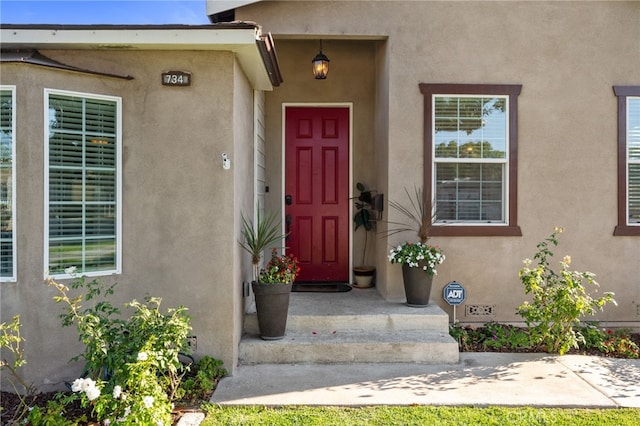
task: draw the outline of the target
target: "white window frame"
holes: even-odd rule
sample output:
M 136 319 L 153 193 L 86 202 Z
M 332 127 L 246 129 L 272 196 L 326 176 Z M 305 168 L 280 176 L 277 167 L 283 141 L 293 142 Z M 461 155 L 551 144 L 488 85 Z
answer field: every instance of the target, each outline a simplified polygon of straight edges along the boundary
M 432 205 L 433 226 L 471 226 L 475 225 L 490 226 L 507 226 L 509 215 L 509 155 L 510 149 L 509 130 L 509 116 L 510 108 L 508 95 L 487 95 L 449 94 L 443 93 L 441 94 L 433 94 L 431 100 L 433 106 L 431 119 L 432 139 L 434 142 L 431 147 L 433 160 L 432 175 L 431 179 L 432 183 L 431 194 L 433 194 Z M 505 131 L 504 135 L 505 145 L 505 156 L 502 158 L 463 158 L 437 157 L 436 152 L 437 144 L 435 143 L 436 137 L 435 120 L 436 122 L 436 98 L 443 98 L 441 97 L 464 98 L 478 99 L 481 98 L 499 98 L 504 100 L 506 105 L 505 118 Z M 437 208 L 437 181 L 436 177 L 437 169 L 436 164 L 502 164 L 502 183 L 501 212 L 502 220 L 495 220 L 491 221 L 478 219 L 479 220 L 444 220 L 434 217 Z M 480 198 L 478 203 L 483 204 Z
M 630 156 L 630 151 L 629 142 L 631 131 L 630 108 L 630 101 L 640 102 L 640 96 L 628 96 L 626 99 L 626 127 L 625 131 L 626 147 L 626 204 L 626 213 L 625 218 L 626 222 L 626 226 L 640 227 L 640 221 L 636 222 L 630 222 L 630 210 L 631 204 L 630 195 L 630 177 L 629 173 L 631 164 L 640 166 L 640 159 L 632 159 Z
M 630 164 L 640 164 L 640 160 L 630 158 L 629 151 L 629 142 L 630 124 L 629 115 L 630 111 L 629 106 L 629 100 L 640 100 L 640 86 L 613 86 L 614 93 L 617 97 L 618 127 L 618 171 L 617 175 L 618 181 L 618 218 L 617 225 L 614 230 L 613 235 L 618 236 L 640 236 L 640 223 L 630 222 L 630 199 L 629 168 Z
M 16 211 L 17 207 L 16 202 L 16 121 L 16 86 L 12 85 L 0 85 L 0 90 L 5 91 L 10 91 L 12 98 L 12 120 L 11 125 L 12 139 L 11 143 L 12 148 L 11 153 L 12 160 L 11 167 L 11 212 L 12 216 L 11 219 L 12 239 L 11 243 L 12 247 L 12 276 L 0 277 L 0 282 L 15 282 L 17 278 L 17 218 Z
M 122 98 L 120 97 L 99 94 L 51 89 L 44 88 L 44 95 L 44 210 L 44 274 L 45 278 L 49 276 L 60 279 L 71 278 L 74 276 L 66 273 L 49 274 L 49 247 L 50 243 L 49 216 L 49 175 L 50 171 L 49 158 L 49 138 L 50 134 L 49 117 L 49 103 L 50 95 L 58 95 L 109 101 L 116 102 L 116 209 L 116 218 L 115 222 L 116 230 L 116 269 L 96 271 L 83 271 L 79 266 L 75 274 L 91 277 L 118 274 L 122 273 Z

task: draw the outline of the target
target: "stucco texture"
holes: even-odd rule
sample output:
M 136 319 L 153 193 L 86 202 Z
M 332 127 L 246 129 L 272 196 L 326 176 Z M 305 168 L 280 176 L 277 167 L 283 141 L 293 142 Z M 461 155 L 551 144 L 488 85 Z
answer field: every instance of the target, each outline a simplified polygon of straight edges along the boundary
M 286 83 L 267 97 L 269 148 L 279 152 L 283 102 L 354 102 L 354 111 L 367 111 L 354 119 L 354 155 L 361 156 L 353 165 L 354 182 L 362 178 L 390 199 L 402 200 L 404 188 L 423 183 L 423 154 L 424 108 L 419 83 L 522 84 L 518 112 L 518 223 L 522 237 L 440 237 L 430 240 L 444 250 L 447 257 L 435 280 L 431 299 L 452 313 L 441 297 L 443 285 L 456 279 L 468 289 L 465 305 L 493 305 L 493 315 L 465 315 L 465 306 L 458 308 L 458 319 L 464 322 L 495 321 L 519 321 L 515 308 L 527 298 L 517 276 L 523 259 L 534 256 L 536 244 L 550 234 L 556 225 L 567 228 L 556 251 L 559 260 L 566 254 L 573 256 L 572 268 L 596 272 L 602 291 L 615 291 L 618 307 L 608 307 L 599 320 L 638 327 L 640 315 L 640 237 L 613 237 L 617 217 L 617 102 L 612 85 L 640 85 L 640 4 L 636 2 L 560 2 L 301 1 L 259 2 L 236 10 L 236 19 L 258 21 L 275 39 Z M 400 267 L 386 262 L 388 248 L 412 236 L 399 235 L 376 240 L 377 289 L 388 299 L 403 298 Z M 316 52 L 321 38 L 331 66 L 328 78 L 321 82 L 312 81 L 310 61 Z M 273 179 L 279 178 L 282 169 L 277 161 L 270 172 Z M 397 213 L 386 208 L 385 220 L 398 220 Z M 274 206 L 280 206 L 279 193 L 268 195 Z
M 62 329 L 58 315 L 62 310 L 52 299 L 54 292 L 44 284 L 44 207 L 43 90 L 47 88 L 122 97 L 123 111 L 122 212 L 122 274 L 101 278 L 105 283 L 117 282 L 114 304 L 119 305 L 133 299 L 141 300 L 147 295 L 163 298 L 162 309 L 186 305 L 197 342 L 196 356 L 207 355 L 223 360 L 229 371 L 234 367 L 242 320 L 240 252 L 237 248 L 239 203 L 244 199 L 236 194 L 247 192 L 247 183 L 252 181 L 251 156 L 251 87 L 230 52 L 75 51 L 41 51 L 57 61 L 97 71 L 132 75 L 134 80 L 121 80 L 21 64 L 3 64 L 0 83 L 16 86 L 17 123 L 16 136 L 18 281 L 0 284 L 3 322 L 17 312 L 21 315 L 26 359 L 25 378 L 39 386 L 59 387 L 62 381 L 71 379 L 83 368 L 79 363 L 68 365 L 68 359 L 82 351 L 73 328 Z M 190 71 L 194 77 L 189 87 L 161 86 L 161 73 L 169 70 Z M 244 169 L 223 170 L 221 156 L 224 151 Z M 247 114 L 243 120 L 233 117 Z

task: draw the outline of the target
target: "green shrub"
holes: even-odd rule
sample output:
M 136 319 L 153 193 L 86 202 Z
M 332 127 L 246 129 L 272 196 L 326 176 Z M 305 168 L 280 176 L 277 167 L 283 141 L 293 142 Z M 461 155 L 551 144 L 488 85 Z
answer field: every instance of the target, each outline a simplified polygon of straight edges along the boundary
M 547 352 L 563 354 L 573 347 L 577 347 L 584 338 L 574 327 L 579 324 L 582 317 L 595 314 L 599 310 L 603 310 L 606 303 L 614 303 L 613 293 L 607 292 L 601 297 L 593 298 L 585 288 L 585 284 L 595 287 L 599 286 L 591 272 L 570 271 L 569 266 L 571 258 L 566 255 L 560 263 L 561 270 L 557 273 L 550 267 L 549 260 L 553 255 L 549 245 L 558 246 L 557 234 L 562 232 L 562 228 L 556 228 L 550 236 L 537 245 L 538 251 L 533 258 L 538 260 L 537 266 L 531 267 L 532 262 L 529 258 L 524 261 L 524 266 L 519 272 L 519 277 L 525 288 L 525 293 L 533 295 L 533 300 L 520 305 L 517 311 L 524 319 L 531 332 L 532 344 L 544 348 Z
M 16 422 L 23 418 L 27 413 L 29 406 L 29 402 L 33 400 L 37 392 L 37 388 L 32 384 L 27 382 L 19 372 L 19 368 L 26 364 L 26 362 L 21 344 L 24 340 L 20 333 L 21 324 L 19 315 L 15 315 L 10 323 L 0 323 L 0 348 L 4 349 L 3 358 L 0 359 L 0 372 L 8 372 L 8 375 L 3 375 L 11 385 L 15 393 L 20 396 L 20 408 L 14 414 L 11 423 Z M 9 359 L 5 358 L 7 351 L 11 354 Z
M 219 380 L 223 377 L 227 375 L 227 370 L 222 366 L 223 362 L 208 356 L 204 356 L 195 363 L 191 370 L 182 382 L 181 387 L 183 394 L 181 398 L 184 402 L 192 405 L 199 401 L 209 398 L 211 394 L 215 389 Z
M 584 338 L 584 348 L 597 350 L 605 354 L 617 357 L 635 359 L 640 358 L 640 347 L 631 339 L 631 330 L 625 328 L 616 330 L 600 328 L 598 323 L 590 323 L 580 328 L 580 332 Z
M 457 340 L 461 351 L 487 350 L 494 351 L 522 351 L 531 347 L 530 337 L 527 330 L 507 324 L 502 324 L 491 321 L 483 325 L 475 328 L 470 326 L 463 327 L 458 323 L 450 325 L 450 335 Z
M 511 326 L 503 324 L 499 324 L 494 322 L 489 322 L 483 327 L 482 332 L 484 337 L 483 346 L 487 348 L 493 348 L 503 350 L 518 350 L 530 347 L 531 344 L 529 334 L 524 330 Z
M 61 316 L 63 326 L 76 325 L 80 340 L 85 346 L 84 353 L 73 359 L 83 358 L 86 363 L 86 370 L 82 377 L 73 382 L 71 390 L 79 396 L 82 406 L 91 410 L 92 415 L 101 422 L 118 422 L 145 424 L 171 424 L 172 404 L 185 371 L 179 359 L 179 352 L 187 349 L 186 338 L 191 329 L 185 307 L 169 308 L 164 314 L 160 310 L 161 299 L 148 297 L 143 304 L 135 300 L 124 305 L 134 311 L 127 319 L 120 319 L 120 311 L 109 302 L 108 297 L 113 294 L 115 285 L 106 288 L 99 280 L 87 282 L 84 276 L 73 280 L 70 287 L 82 293 L 72 299 L 69 288 L 49 278 L 48 283 L 60 293 L 53 299 L 66 305 L 65 312 Z M 90 303 L 87 308 L 80 305 L 85 302 Z M 66 272 L 73 275 L 73 269 Z
M 48 401 L 45 407 L 30 407 L 27 418 L 27 424 L 32 425 L 63 426 L 74 426 L 87 423 L 87 418 L 85 414 L 79 418 L 69 419 L 66 415 L 66 408 L 80 397 L 76 394 L 66 395 L 62 393 L 57 393 L 55 397 Z

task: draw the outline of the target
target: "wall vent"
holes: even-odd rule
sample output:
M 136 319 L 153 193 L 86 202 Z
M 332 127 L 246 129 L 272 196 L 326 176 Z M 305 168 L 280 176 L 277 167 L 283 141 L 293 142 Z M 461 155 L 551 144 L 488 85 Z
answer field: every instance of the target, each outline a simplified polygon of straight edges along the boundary
M 465 316 L 495 316 L 496 309 L 494 305 L 465 305 Z
M 638 304 L 636 305 L 637 311 L 637 316 L 640 316 L 640 304 Z

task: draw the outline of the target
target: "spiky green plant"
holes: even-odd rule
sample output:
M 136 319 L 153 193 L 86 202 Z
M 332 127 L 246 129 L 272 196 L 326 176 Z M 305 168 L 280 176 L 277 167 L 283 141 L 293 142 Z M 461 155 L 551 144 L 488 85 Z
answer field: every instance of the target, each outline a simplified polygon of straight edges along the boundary
M 404 215 L 409 223 L 388 221 L 387 223 L 396 227 L 387 231 L 387 235 L 392 235 L 403 232 L 416 232 L 419 240 L 422 244 L 426 243 L 430 236 L 429 234 L 432 224 L 433 217 L 427 208 L 422 188 L 415 186 L 413 195 L 405 188 L 406 193 L 410 203 L 410 208 L 397 201 L 389 200 L 389 205 Z
M 284 239 L 288 235 L 280 232 L 280 227 L 277 221 L 277 215 L 274 213 L 268 213 L 262 214 L 258 208 L 255 225 L 251 219 L 248 219 L 242 214 L 242 234 L 245 241 L 239 241 L 242 248 L 248 252 L 251 256 L 253 267 L 253 279 L 256 280 L 259 274 L 260 262 L 263 251 L 268 247 Z

